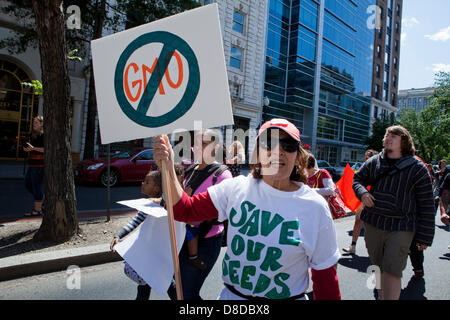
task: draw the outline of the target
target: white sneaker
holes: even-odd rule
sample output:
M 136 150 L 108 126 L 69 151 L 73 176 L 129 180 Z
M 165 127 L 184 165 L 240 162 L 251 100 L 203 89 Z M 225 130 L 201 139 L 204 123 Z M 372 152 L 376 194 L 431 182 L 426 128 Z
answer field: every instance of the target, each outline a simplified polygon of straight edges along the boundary
M 355 254 L 356 250 L 356 246 L 355 245 L 351 245 L 347 248 L 343 248 L 342 250 L 346 253 L 351 254 Z

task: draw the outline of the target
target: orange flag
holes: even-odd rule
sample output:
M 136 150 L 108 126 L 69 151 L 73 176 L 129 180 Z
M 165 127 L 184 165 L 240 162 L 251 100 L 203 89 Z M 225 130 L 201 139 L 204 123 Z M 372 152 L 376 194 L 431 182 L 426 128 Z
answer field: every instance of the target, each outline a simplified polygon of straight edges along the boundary
M 342 178 L 335 184 L 339 189 L 346 207 L 348 208 L 353 212 L 361 205 L 361 201 L 357 198 L 354 192 L 352 187 L 354 172 L 348 164 L 347 164 L 344 171 Z

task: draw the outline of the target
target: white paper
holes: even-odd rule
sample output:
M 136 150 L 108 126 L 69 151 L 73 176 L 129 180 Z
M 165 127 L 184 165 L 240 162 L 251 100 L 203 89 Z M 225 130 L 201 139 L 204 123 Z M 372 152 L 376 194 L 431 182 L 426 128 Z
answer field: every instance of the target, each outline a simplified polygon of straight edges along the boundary
M 144 280 L 158 295 L 164 297 L 166 294 L 174 275 L 174 269 L 172 259 L 167 213 L 166 216 L 158 216 L 160 213 L 154 214 L 150 213 L 141 225 L 139 229 L 129 235 L 115 246 L 115 249 L 122 257 Z M 175 221 L 174 225 L 176 237 L 176 241 L 178 253 L 181 249 L 185 236 L 185 223 Z M 158 208 L 152 207 L 156 212 Z M 164 212 L 164 209 L 160 207 Z
M 233 117 L 225 58 L 217 4 L 210 4 L 166 18 L 107 36 L 91 42 L 98 112 L 102 143 L 130 140 L 172 133 L 176 130 L 186 131 L 195 129 L 194 121 L 202 121 L 202 129 L 233 124 Z M 145 83 L 148 83 L 152 73 L 152 67 L 165 45 L 172 46 L 176 51 L 168 64 L 167 71 L 160 80 L 160 86 L 149 101 L 144 100 Z M 164 32 L 171 35 L 167 40 L 156 38 L 155 32 Z M 179 103 L 189 109 L 171 114 Z M 188 102 L 181 102 L 186 94 L 195 97 Z M 137 113 L 141 99 L 144 107 Z M 196 89 L 188 89 L 189 82 Z M 154 121 L 153 124 L 143 123 L 147 120 Z M 164 122 L 157 117 L 167 117 Z M 179 39 L 186 44 L 180 45 Z M 186 45 L 192 50 L 185 50 Z
M 133 208 L 146 214 L 151 215 L 155 217 L 166 217 L 167 215 L 167 211 L 162 207 L 157 204 L 156 204 L 149 199 L 147 198 L 139 198 L 141 199 L 137 199 L 121 201 L 117 202 L 117 203 Z

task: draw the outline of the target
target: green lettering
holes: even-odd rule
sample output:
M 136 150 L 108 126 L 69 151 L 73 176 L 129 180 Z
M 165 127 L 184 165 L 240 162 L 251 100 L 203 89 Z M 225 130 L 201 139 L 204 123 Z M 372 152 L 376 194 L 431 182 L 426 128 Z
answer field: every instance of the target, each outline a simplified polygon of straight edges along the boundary
M 246 201 L 241 204 L 241 216 L 239 220 L 240 221 L 234 222 L 233 219 L 237 214 L 237 211 L 233 208 L 231 209 L 230 214 L 229 223 L 234 227 L 239 227 L 244 224 L 247 219 L 247 210 L 246 206 L 248 207 L 248 211 L 252 211 L 256 206 L 250 202 Z
M 222 268 L 223 276 L 227 276 L 228 274 L 228 269 L 227 262 L 224 260 L 226 260 L 225 258 L 222 262 Z
M 297 220 L 295 221 L 291 221 L 283 222 L 281 229 L 279 241 L 280 244 L 298 246 L 300 243 L 300 239 L 296 238 L 293 238 L 294 234 L 292 230 L 298 230 L 299 228 L 299 221 Z
M 263 243 L 257 242 L 256 243 L 252 240 L 248 240 L 247 247 L 247 260 L 250 261 L 256 261 L 260 259 L 261 257 L 261 253 L 262 249 L 266 246 Z
M 267 289 L 270 284 L 270 278 L 261 273 L 258 278 L 253 294 L 257 294 L 263 292 Z
M 250 217 L 244 225 L 243 227 L 238 230 L 241 233 L 248 236 L 256 236 L 258 233 L 259 217 L 260 211 L 259 209 L 254 211 Z
M 239 235 L 235 235 L 232 240 L 231 243 L 231 249 L 234 255 L 239 256 L 244 251 L 245 247 L 245 242 L 243 238 Z
M 250 274 L 252 276 L 254 276 L 256 273 L 256 267 L 254 266 L 244 266 L 242 273 L 241 282 L 241 287 L 245 289 L 252 290 L 253 286 L 253 285 L 249 280 L 248 282 Z
M 289 274 L 283 273 L 278 273 L 274 278 L 274 280 L 275 284 L 276 284 L 282 288 L 281 292 L 279 294 L 275 287 L 266 293 L 265 297 L 269 298 L 270 299 L 285 299 L 289 297 L 290 297 L 290 292 L 289 288 L 283 281 L 287 280 L 290 276 Z
M 239 279 L 236 268 L 237 269 L 240 268 L 240 261 L 236 261 L 234 260 L 229 262 L 229 273 L 230 281 L 235 284 L 239 284 Z
M 278 214 L 275 214 L 275 215 L 271 221 L 269 221 L 271 213 L 271 212 L 266 211 L 262 211 L 261 224 L 261 235 L 263 236 L 267 236 L 285 219 Z
M 282 250 L 278 248 L 274 247 L 268 247 L 265 258 L 263 262 L 260 267 L 263 271 L 267 271 L 270 269 L 271 271 L 275 271 L 282 267 L 282 265 L 276 261 L 281 257 L 282 253 Z

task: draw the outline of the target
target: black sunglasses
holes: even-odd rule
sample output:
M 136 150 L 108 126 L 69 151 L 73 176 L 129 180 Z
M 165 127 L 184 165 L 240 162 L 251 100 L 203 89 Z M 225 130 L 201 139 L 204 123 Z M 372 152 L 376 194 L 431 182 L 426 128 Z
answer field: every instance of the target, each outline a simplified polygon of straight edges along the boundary
M 279 143 L 282 149 L 286 152 L 291 153 L 295 152 L 299 150 L 299 142 L 291 138 L 273 139 L 272 140 L 270 136 L 265 139 L 258 139 L 259 141 L 259 145 L 264 149 L 268 151 L 270 151 L 278 145 L 278 143 Z M 275 142 L 275 145 L 272 145 L 272 142 Z

